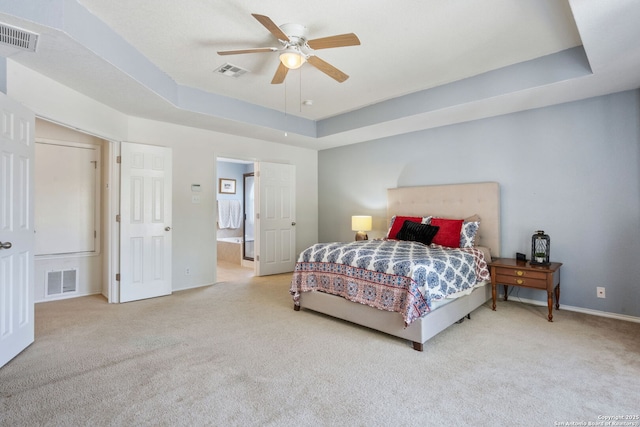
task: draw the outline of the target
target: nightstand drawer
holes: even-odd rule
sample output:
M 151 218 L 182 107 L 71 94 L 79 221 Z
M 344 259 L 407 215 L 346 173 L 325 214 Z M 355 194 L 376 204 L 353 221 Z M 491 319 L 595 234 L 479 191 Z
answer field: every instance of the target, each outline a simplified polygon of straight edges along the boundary
M 542 279 L 530 277 L 522 277 L 511 275 L 501 275 L 499 270 L 496 276 L 496 283 L 500 284 L 509 285 L 513 285 L 529 287 L 541 289 L 547 289 L 547 283 L 546 278 L 544 274 Z
M 498 267 L 496 270 L 496 274 L 499 275 L 516 276 L 514 277 L 537 279 L 546 279 L 548 273 L 535 271 L 513 268 L 502 268 Z

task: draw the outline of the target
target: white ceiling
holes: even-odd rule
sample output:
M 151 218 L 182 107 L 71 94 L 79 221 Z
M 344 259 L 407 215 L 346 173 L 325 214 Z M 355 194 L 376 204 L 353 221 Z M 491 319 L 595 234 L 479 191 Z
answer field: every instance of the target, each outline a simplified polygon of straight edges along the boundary
M 170 0 L 47 0 L 0 1 L 0 21 L 41 34 L 36 54 L 2 47 L 0 53 L 127 114 L 316 149 L 326 148 L 640 87 L 640 3 L 636 0 L 469 0 L 341 1 L 295 2 L 287 0 L 237 1 Z M 341 84 L 309 65 L 290 71 L 284 85 L 269 84 L 278 64 L 277 53 L 219 56 L 217 50 L 278 46 L 275 39 L 250 13 L 268 15 L 276 24 L 295 23 L 306 25 L 310 39 L 351 32 L 358 35 L 362 45 L 316 51 L 317 55 L 351 77 Z M 251 71 L 238 79 L 216 74 L 213 70 L 227 62 Z M 313 100 L 313 106 L 302 105 L 303 100 Z

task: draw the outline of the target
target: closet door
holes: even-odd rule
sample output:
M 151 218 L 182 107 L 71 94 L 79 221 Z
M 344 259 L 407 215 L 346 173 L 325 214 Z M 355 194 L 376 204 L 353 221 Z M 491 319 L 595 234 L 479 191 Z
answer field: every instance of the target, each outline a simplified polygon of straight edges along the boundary
M 124 302 L 166 295 L 172 293 L 171 274 L 172 248 L 171 240 L 172 200 L 172 152 L 170 148 L 122 142 L 121 151 L 121 229 L 120 242 L 120 302 Z

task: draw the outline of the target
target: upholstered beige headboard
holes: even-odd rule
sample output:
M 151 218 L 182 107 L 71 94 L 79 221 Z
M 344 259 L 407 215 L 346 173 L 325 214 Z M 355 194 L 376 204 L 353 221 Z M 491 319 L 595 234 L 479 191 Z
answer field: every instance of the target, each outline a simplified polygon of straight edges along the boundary
M 469 217 L 475 214 L 479 215 L 481 220 L 479 234 L 476 241 L 476 245 L 490 248 L 493 259 L 500 256 L 500 193 L 499 184 L 495 182 L 459 184 L 395 188 L 387 190 L 388 196 L 387 214 L 389 220 L 393 215 L 412 216 L 434 216 L 460 219 Z

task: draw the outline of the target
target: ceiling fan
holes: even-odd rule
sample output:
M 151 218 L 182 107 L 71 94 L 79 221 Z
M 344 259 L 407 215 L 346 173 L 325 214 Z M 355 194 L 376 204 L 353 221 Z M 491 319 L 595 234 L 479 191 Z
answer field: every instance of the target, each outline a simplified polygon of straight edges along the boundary
M 218 55 L 231 55 L 253 53 L 280 52 L 280 63 L 272 80 L 272 84 L 282 84 L 289 69 L 296 69 L 308 62 L 322 72 L 341 83 L 347 80 L 349 76 L 330 64 L 315 55 L 314 50 L 330 48 L 360 45 L 358 37 L 352 33 L 338 35 L 309 40 L 307 38 L 307 28 L 299 24 L 285 24 L 278 26 L 267 16 L 256 14 L 251 15 L 277 38 L 282 47 L 273 47 L 218 51 Z

